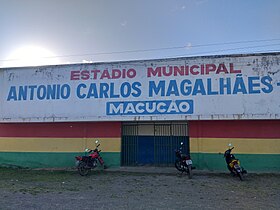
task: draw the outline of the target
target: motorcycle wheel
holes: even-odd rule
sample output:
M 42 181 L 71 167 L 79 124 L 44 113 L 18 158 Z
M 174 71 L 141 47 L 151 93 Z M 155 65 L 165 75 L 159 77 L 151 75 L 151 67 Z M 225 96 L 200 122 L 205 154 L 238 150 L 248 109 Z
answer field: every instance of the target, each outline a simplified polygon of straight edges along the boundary
M 98 160 L 94 159 L 92 161 L 92 167 L 93 169 L 97 167 L 97 161 Z
M 192 179 L 193 174 L 192 170 L 192 166 L 190 165 L 186 166 L 188 167 L 188 175 L 189 179 Z
M 185 171 L 183 166 L 181 162 L 182 161 L 176 160 L 175 163 L 175 167 L 178 171 L 183 172 Z
M 88 174 L 90 170 L 90 169 L 86 167 L 86 163 L 82 162 L 79 163 L 77 169 L 78 167 L 78 171 L 81 176 L 85 176 L 88 175 Z
M 245 180 L 244 179 L 243 174 L 241 172 L 237 173 L 237 174 L 241 181 Z

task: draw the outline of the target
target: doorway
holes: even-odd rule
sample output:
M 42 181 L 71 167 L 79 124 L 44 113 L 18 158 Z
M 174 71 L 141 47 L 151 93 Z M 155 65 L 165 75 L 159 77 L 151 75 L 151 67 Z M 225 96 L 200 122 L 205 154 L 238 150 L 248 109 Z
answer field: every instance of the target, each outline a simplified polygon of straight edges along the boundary
M 189 145 L 188 126 L 187 122 L 170 122 L 126 122 L 122 124 L 122 132 L 121 155 L 121 166 L 139 166 L 143 165 L 158 166 L 173 166 L 175 161 L 175 153 L 174 151 L 180 147 L 180 143 L 183 142 L 184 144 L 183 152 L 189 154 Z

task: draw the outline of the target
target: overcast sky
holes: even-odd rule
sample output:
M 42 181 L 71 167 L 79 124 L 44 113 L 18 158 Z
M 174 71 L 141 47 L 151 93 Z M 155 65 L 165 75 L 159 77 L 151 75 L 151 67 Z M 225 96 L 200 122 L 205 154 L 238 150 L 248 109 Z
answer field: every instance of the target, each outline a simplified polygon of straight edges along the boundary
M 0 0 L 0 66 L 4 66 L 5 61 L 12 59 L 11 55 L 17 50 L 25 46 L 39 46 L 52 52 L 60 63 L 78 63 L 84 60 L 96 62 L 105 61 L 150 59 L 197 55 L 248 53 L 255 52 L 280 51 L 280 0 L 274 0 Z

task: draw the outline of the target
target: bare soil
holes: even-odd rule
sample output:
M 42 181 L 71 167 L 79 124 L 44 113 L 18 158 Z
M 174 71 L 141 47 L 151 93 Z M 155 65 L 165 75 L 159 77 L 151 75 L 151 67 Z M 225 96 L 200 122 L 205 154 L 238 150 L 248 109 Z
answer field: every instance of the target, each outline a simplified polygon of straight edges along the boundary
M 280 209 L 280 174 L 248 174 L 243 182 L 236 177 L 232 177 L 229 173 L 208 172 L 195 170 L 191 180 L 186 174 L 182 174 L 175 169 L 169 169 L 162 168 L 155 170 L 152 168 L 125 169 L 111 170 L 96 170 L 91 172 L 89 176 L 83 177 L 73 170 L 57 171 L 15 169 L 0 168 L 0 209 L 177 209 L 271 209 Z

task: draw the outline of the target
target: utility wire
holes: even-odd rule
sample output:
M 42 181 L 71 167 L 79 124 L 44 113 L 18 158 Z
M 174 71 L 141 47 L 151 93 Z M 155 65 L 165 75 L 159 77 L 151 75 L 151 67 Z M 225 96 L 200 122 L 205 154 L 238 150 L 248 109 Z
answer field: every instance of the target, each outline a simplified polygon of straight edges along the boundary
M 189 45 L 181 46 L 168 47 L 160 48 L 156 48 L 133 50 L 119 51 L 109 52 L 91 53 L 81 54 L 77 54 L 62 56 L 56 56 L 59 57 L 69 57 L 75 56 L 94 55 L 100 55 L 119 54 L 127 53 L 146 52 L 150 51 L 169 50 L 179 49 L 192 48 L 201 47 L 214 46 L 223 45 L 236 44 L 247 43 L 258 42 L 275 41 L 279 41 L 280 39 L 268 39 L 264 40 L 260 40 L 248 41 L 230 42 L 218 43 L 207 44 L 193 45 L 187 46 Z
M 274 41 L 279 41 L 280 39 L 262 39 L 264 40 L 259 40 L 243 41 L 232 42 L 216 43 L 205 44 L 190 46 L 193 47 L 204 47 L 211 46 L 224 45 L 237 44 L 248 43 L 259 42 Z
M 182 54 L 178 55 L 171 55 L 176 57 L 179 56 L 177 57 L 184 56 L 197 56 L 206 54 L 211 53 L 219 52 L 228 51 L 239 50 L 246 49 L 250 49 L 262 47 L 277 46 L 279 46 L 280 44 L 279 42 L 279 44 L 275 44 L 263 45 L 256 46 L 242 47 L 236 48 L 222 49 L 213 51 L 209 51 L 197 53 Z
M 240 44 L 245 43 L 264 42 L 275 41 L 279 41 L 280 39 L 264 39 L 262 40 L 240 41 L 236 42 L 230 42 L 216 43 L 204 44 L 185 46 L 176 46 L 172 47 L 156 48 L 144 49 L 134 50 L 118 51 L 108 52 L 92 53 L 76 54 L 64 55 L 52 56 L 40 57 L 43 58 L 50 58 L 77 57 L 93 55 L 102 55 L 121 54 L 128 53 L 147 52 L 165 50 L 169 50 L 193 48 L 203 47 L 214 46 L 225 45 Z M 264 47 L 269 46 L 280 45 L 278 44 L 271 44 L 269 45 L 256 46 L 237 48 L 229 49 L 225 49 L 214 51 L 204 52 L 198 53 L 201 54 L 215 52 L 223 51 L 234 50 L 249 48 Z M 23 59 L 2 59 L 0 60 L 1 62 L 8 61 L 12 61 L 21 60 Z

